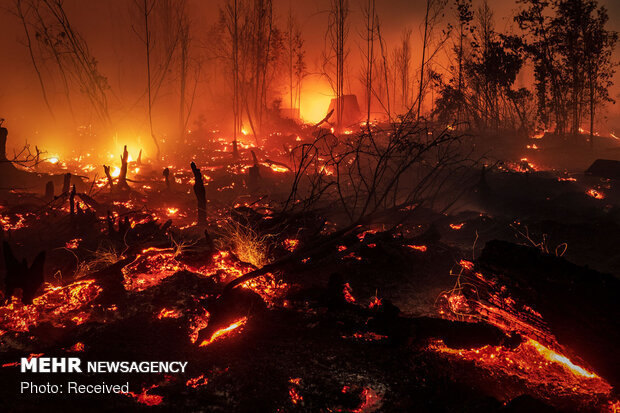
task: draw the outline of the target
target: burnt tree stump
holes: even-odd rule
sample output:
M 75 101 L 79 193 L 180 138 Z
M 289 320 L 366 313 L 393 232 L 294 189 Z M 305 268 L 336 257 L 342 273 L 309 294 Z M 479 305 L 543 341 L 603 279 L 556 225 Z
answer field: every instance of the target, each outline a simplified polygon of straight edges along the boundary
M 232 151 L 233 162 L 236 163 L 238 162 L 240 158 L 238 148 L 237 140 L 235 138 L 232 143 L 233 146 Z
M 114 190 L 114 186 L 112 176 L 111 178 L 110 166 L 104 165 L 103 166 L 105 175 L 106 175 L 111 192 L 112 191 Z
M 6 156 L 6 144 L 8 135 L 8 131 L 5 127 L 0 127 L 0 162 L 4 162 L 8 160 Z
M 65 194 L 69 193 L 70 189 L 71 189 L 70 184 L 71 186 L 71 173 L 65 173 L 63 178 L 63 182 L 62 193 Z
M 127 182 L 128 162 L 128 157 L 129 155 L 127 150 L 127 146 L 125 144 L 121 158 L 121 167 L 118 182 L 118 187 L 122 190 L 129 190 L 130 188 Z
M 194 162 L 191 162 L 191 168 L 194 175 L 194 182 L 193 189 L 197 200 L 198 218 L 198 224 L 205 223 L 206 221 L 206 193 L 202 174 Z
M 49 201 L 53 200 L 54 196 L 54 185 L 53 181 L 49 181 L 46 183 L 44 199 L 47 201 Z
M 163 175 L 165 180 L 166 188 L 169 189 L 170 189 L 170 171 L 168 167 L 166 167 L 163 171 Z
M 40 252 L 35 258 L 30 266 L 28 264 L 25 258 L 20 262 L 13 253 L 8 242 L 3 241 L 3 252 L 6 270 L 5 285 L 5 299 L 10 300 L 16 289 L 22 289 L 22 302 L 25 304 L 31 304 L 36 293 L 44 282 L 44 278 L 43 271 L 45 259 L 45 251 Z

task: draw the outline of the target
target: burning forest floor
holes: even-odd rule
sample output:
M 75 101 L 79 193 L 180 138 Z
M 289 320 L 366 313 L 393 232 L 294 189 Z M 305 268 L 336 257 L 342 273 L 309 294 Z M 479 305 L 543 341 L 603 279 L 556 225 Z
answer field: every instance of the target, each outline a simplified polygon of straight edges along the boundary
M 326 219 L 320 211 L 298 213 L 277 211 L 268 200 L 289 190 L 293 174 L 281 149 L 257 151 L 251 163 L 250 146 L 237 148 L 241 161 L 229 162 L 231 148 L 224 143 L 212 159 L 196 158 L 196 169 L 169 166 L 164 174 L 145 163 L 127 162 L 129 188 L 119 188 L 119 178 L 79 177 L 91 168 L 81 160 L 48 167 L 56 176 L 12 171 L 20 189 L 3 190 L 0 211 L 3 239 L 4 306 L 0 307 L 0 399 L 8 411 L 33 411 L 44 402 L 47 410 L 78 409 L 109 411 L 324 411 L 339 412 L 470 411 L 510 412 L 541 411 L 618 411 L 620 290 L 618 190 L 613 181 L 549 170 L 537 171 L 526 161 L 467 171 L 475 181 L 460 199 L 461 207 L 448 214 L 421 207 L 396 226 L 399 213 L 346 229 Z M 19 381 L 53 382 L 55 374 L 19 374 L 20 358 L 78 356 L 84 360 L 188 360 L 186 374 L 131 374 L 121 381 L 130 381 L 130 393 L 99 396 L 18 395 Z M 95 384 L 119 382 L 118 374 L 63 374 L 63 379 Z M 67 169 L 74 173 L 59 195 L 39 195 L 48 179 L 59 186 Z M 195 181 L 204 180 L 203 208 Z

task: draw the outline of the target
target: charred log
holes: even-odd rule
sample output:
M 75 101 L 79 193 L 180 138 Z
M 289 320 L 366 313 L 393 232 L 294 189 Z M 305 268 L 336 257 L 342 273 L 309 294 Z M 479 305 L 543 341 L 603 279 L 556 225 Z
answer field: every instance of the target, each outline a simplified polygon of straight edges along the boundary
M 540 314 L 559 343 L 591 365 L 595 371 L 617 387 L 620 383 L 620 359 L 617 355 L 617 349 L 620 344 L 620 307 L 617 300 L 620 295 L 620 281 L 612 276 L 575 265 L 562 258 L 543 253 L 539 250 L 502 241 L 490 241 L 485 247 L 476 264 L 476 270 L 493 274 L 499 284 L 505 286 L 511 297 L 528 305 Z

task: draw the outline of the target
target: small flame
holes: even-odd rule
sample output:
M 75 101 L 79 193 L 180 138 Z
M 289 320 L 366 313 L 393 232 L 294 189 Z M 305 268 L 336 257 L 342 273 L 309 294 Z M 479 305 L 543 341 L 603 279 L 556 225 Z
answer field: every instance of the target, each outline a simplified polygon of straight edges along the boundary
M 603 199 L 605 198 L 605 194 L 592 188 L 587 191 L 586 194 L 593 198 L 598 199 Z
M 147 394 L 152 389 L 158 387 L 158 385 L 154 385 L 147 388 L 143 388 L 141 393 L 137 394 L 133 392 L 124 393 L 125 395 L 136 399 L 136 401 L 142 404 L 149 406 L 153 406 L 161 404 L 163 400 L 162 396 L 154 394 Z

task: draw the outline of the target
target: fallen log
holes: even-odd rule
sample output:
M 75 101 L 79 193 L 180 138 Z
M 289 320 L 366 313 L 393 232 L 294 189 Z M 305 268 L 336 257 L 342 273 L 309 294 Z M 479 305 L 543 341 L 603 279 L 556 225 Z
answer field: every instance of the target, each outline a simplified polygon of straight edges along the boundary
M 476 263 L 474 271 L 479 271 L 496 283 L 498 289 L 504 287 L 512 299 L 524 303 L 540 315 L 560 344 L 566 348 L 570 355 L 583 359 L 600 375 L 617 388 L 620 383 L 620 358 L 617 351 L 620 344 L 620 280 L 610 275 L 601 273 L 573 264 L 562 258 L 543 253 L 539 250 L 502 241 L 492 241 L 487 243 Z

